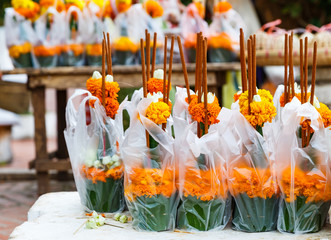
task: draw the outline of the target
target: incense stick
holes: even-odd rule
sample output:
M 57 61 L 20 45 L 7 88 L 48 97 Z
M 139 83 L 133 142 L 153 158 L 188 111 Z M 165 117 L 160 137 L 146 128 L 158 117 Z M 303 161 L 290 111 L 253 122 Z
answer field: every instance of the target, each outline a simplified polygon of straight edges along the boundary
M 300 98 L 301 103 L 303 103 L 304 97 L 304 84 L 303 67 L 303 39 L 300 39 L 300 82 L 301 96 L 301 100 Z
M 167 93 L 167 102 L 165 103 L 169 104 L 169 99 L 171 83 L 172 71 L 173 56 L 174 44 L 175 38 L 173 35 L 171 38 L 171 47 L 170 51 L 169 68 L 168 76 Z
M 166 91 L 167 93 L 166 84 L 166 75 L 167 69 L 166 71 L 167 67 L 167 36 L 165 36 L 164 45 L 164 72 L 163 81 L 164 79 L 163 84 L 163 102 L 165 102 L 166 98 Z
M 202 79 L 201 80 L 202 74 L 202 46 L 202 35 L 199 35 L 198 45 L 199 49 L 198 56 L 198 84 L 197 88 L 198 94 L 198 103 L 201 103 L 201 97 L 202 93 L 201 88 L 202 87 L 201 83 Z
M 252 96 L 256 95 L 256 35 L 254 34 L 252 38 Z
M 206 37 L 203 41 L 203 61 L 202 59 L 203 63 L 203 85 L 204 103 L 205 116 L 204 129 L 206 135 L 208 132 L 208 117 L 207 100 L 207 96 L 208 92 L 207 87 L 207 41 Z
M 293 30 L 289 38 L 289 83 L 291 91 L 291 94 L 292 98 L 295 96 L 294 81 L 293 61 L 293 60 Z
M 311 91 L 310 103 L 313 105 L 314 103 L 315 84 L 316 80 L 316 75 L 317 59 L 317 42 L 315 41 L 314 43 L 313 58 L 312 74 Z
M 288 86 L 287 76 L 288 64 L 288 35 L 286 32 L 285 36 L 285 40 L 284 53 L 284 103 L 286 104 L 288 101 L 288 94 L 287 90 Z
M 155 69 L 156 55 L 157 39 L 157 34 L 158 33 L 154 32 L 153 47 L 152 62 L 152 71 L 151 75 L 153 78 L 154 71 Z
M 146 65 L 147 65 L 146 69 L 147 73 L 146 72 L 147 78 L 147 82 L 150 78 L 150 35 L 151 34 L 147 33 L 146 46 Z
M 190 104 L 191 101 L 190 90 L 188 77 L 186 65 L 184 56 L 183 49 L 181 42 L 181 40 L 180 36 L 177 36 L 178 47 L 179 47 L 180 52 L 181 60 L 184 76 L 185 83 L 188 97 L 188 103 Z
M 111 52 L 110 37 L 109 33 L 107 33 L 108 49 L 108 62 L 107 60 L 108 66 L 108 74 L 113 75 L 112 68 L 112 63 Z
M 240 28 L 240 58 L 241 68 L 242 86 L 242 92 L 245 92 L 247 89 L 247 78 L 246 63 L 245 52 L 245 48 L 244 35 L 243 30 L 244 29 Z
M 307 102 L 308 100 L 308 91 L 307 93 L 308 89 L 308 39 L 306 36 L 305 41 L 305 45 L 304 62 L 304 71 L 305 69 L 304 77 L 305 75 L 304 79 L 305 83 L 304 82 L 305 90 L 305 98 L 304 102 Z
M 102 42 L 102 104 L 105 109 L 105 53 L 106 49 L 105 44 L 105 39 L 103 39 Z
M 145 64 L 144 47 L 144 41 L 141 37 L 140 43 L 141 57 L 142 70 L 143 86 L 143 95 L 145 99 L 147 96 L 147 86 L 146 79 Z M 145 130 L 146 140 L 146 145 L 148 149 L 149 147 L 149 135 L 147 130 Z
M 200 33 L 197 33 L 196 36 L 196 63 L 195 80 L 195 94 L 198 90 L 198 85 L 199 83 L 198 84 L 199 78 L 199 56 L 200 48 L 199 50 L 200 44 L 199 46 L 200 37 Z
M 250 106 L 251 101 L 252 103 L 252 64 L 251 43 L 251 39 L 249 39 L 247 40 L 248 58 L 248 84 L 248 104 L 249 114 L 251 113 Z

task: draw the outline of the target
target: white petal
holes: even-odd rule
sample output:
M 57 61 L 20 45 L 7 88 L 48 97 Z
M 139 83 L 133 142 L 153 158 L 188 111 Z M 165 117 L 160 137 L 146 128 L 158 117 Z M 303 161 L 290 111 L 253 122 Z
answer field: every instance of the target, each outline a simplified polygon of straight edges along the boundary
M 102 78 L 102 74 L 101 76 L 100 72 L 96 71 L 94 71 L 92 77 L 92 79 L 98 79 Z
M 154 71 L 153 76 L 154 78 L 158 79 L 162 79 L 163 81 L 164 75 L 164 70 L 162 69 L 158 69 Z
M 102 160 L 102 164 L 106 165 L 110 163 L 111 161 L 111 157 L 109 156 L 105 156 Z
M 107 75 L 105 79 L 106 82 L 113 82 L 113 76 L 111 75 Z

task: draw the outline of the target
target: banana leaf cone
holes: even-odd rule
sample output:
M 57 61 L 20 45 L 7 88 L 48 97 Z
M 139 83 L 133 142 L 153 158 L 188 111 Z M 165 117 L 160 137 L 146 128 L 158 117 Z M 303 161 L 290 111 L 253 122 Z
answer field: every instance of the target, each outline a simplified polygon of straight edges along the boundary
M 246 232 L 263 232 L 276 230 L 277 224 L 278 211 L 279 203 L 278 197 L 274 196 L 270 198 L 266 197 L 267 198 L 255 197 L 251 198 L 245 193 L 241 193 L 234 197 L 235 203 L 232 222 L 234 230 L 238 230 Z
M 206 231 L 221 227 L 221 228 L 225 227 L 231 215 L 231 198 L 224 200 L 218 198 L 208 201 L 203 201 L 195 197 L 189 196 L 183 198 L 179 204 L 177 220 L 177 227 L 181 229 L 186 229 L 202 231 Z
M 317 202 L 306 202 L 307 198 L 303 196 L 298 196 L 294 202 L 288 202 L 284 199 L 281 201 L 278 222 L 278 230 L 282 232 L 294 233 L 298 234 L 307 233 L 314 233 L 320 231 L 325 224 L 330 206 L 331 202 L 330 201 L 326 202 L 321 201 Z
M 235 57 L 235 54 L 231 51 L 227 49 L 221 48 L 211 48 L 209 49 L 208 50 L 208 61 L 211 62 L 229 62 L 234 61 Z
M 58 59 L 58 56 L 56 55 L 54 56 L 42 56 L 36 57 L 38 62 L 41 68 L 42 67 L 48 68 L 51 67 L 56 67 Z
M 71 51 L 67 52 L 62 52 L 60 58 L 60 65 L 63 66 L 83 66 L 85 62 L 84 58 L 84 54 L 76 55 L 78 56 L 74 55 Z
M 90 66 L 101 66 L 102 64 L 102 56 L 100 55 L 101 56 L 91 55 L 87 55 L 87 65 Z
M 30 52 L 26 53 L 23 53 L 18 56 L 20 57 L 15 58 L 11 58 L 13 59 L 13 63 L 16 68 L 28 68 L 33 67 L 32 58 L 32 56 Z
M 134 65 L 136 60 L 136 54 L 131 51 L 123 51 L 117 50 L 114 52 L 115 56 L 115 64 L 120 65 Z

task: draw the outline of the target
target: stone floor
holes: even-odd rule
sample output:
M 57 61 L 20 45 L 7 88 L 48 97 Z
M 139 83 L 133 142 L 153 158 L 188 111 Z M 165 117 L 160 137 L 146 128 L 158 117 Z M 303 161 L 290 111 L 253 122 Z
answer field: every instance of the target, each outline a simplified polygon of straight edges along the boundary
M 27 213 L 30 208 L 37 199 L 38 197 L 36 193 L 37 191 L 37 183 L 34 179 L 33 181 L 26 181 L 4 182 L 0 182 L 0 240 L 7 240 L 10 234 L 14 229 L 17 226 L 26 221 L 27 217 Z M 55 181 L 51 181 L 50 188 L 52 192 L 63 191 L 71 191 L 75 190 L 75 185 L 73 181 L 67 181 L 63 182 Z

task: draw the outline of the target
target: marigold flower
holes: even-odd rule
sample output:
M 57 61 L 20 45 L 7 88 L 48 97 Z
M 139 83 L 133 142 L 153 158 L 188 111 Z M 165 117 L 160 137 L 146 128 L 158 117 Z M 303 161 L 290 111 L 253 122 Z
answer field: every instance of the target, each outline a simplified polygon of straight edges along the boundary
M 280 106 L 283 107 L 285 106 L 285 101 L 284 92 L 280 97 Z M 301 103 L 301 93 L 297 93 L 296 92 L 295 97 L 297 97 L 297 98 Z M 289 98 L 289 102 L 291 102 L 293 98 L 291 94 L 287 97 Z M 307 93 L 307 98 L 311 97 L 310 96 L 310 93 Z
M 272 96 L 269 91 L 261 89 L 259 89 L 257 93 L 260 96 L 261 100 L 260 102 L 255 101 L 250 103 L 250 113 L 249 115 L 248 100 L 248 91 L 244 91 L 239 98 L 239 101 L 240 111 L 245 117 L 250 124 L 255 128 L 258 126 L 263 127 L 264 123 L 267 122 L 271 122 L 276 115 L 276 109 L 273 103 L 273 99 Z
M 158 101 L 160 102 L 152 102 L 148 107 L 146 110 L 146 117 L 152 121 L 156 124 L 160 124 L 167 123 L 167 119 L 169 118 L 171 113 L 171 109 L 168 104 Z
M 264 199 L 273 197 L 274 195 L 278 195 L 279 190 L 276 182 L 271 175 L 270 168 L 262 169 L 263 168 L 241 167 L 236 167 L 230 172 L 229 179 L 229 187 L 232 191 L 235 196 L 240 194 L 245 193 L 251 198 L 259 197 Z
M 197 95 L 191 95 L 191 101 L 188 108 L 190 114 L 193 120 L 198 122 L 201 123 L 205 123 L 205 114 L 204 103 L 198 103 L 198 99 Z M 221 109 L 217 97 L 215 97 L 213 103 L 207 103 L 207 109 L 208 125 L 214 124 L 220 122 L 217 118 Z
M 241 93 L 235 93 L 233 98 L 234 100 L 235 103 L 238 99 L 239 101 L 239 99 L 241 95 Z
M 15 10 L 17 12 L 21 15 L 28 19 L 33 19 L 36 17 L 40 10 L 40 8 L 39 4 L 31 0 L 12 0 L 11 2 L 12 6 Z
M 184 47 L 187 48 L 196 48 L 196 34 L 194 33 L 192 33 L 188 35 L 184 40 Z
M 83 0 L 65 0 L 66 9 L 68 10 L 70 7 L 71 6 L 75 6 L 77 7 L 82 11 L 85 5 L 85 1 Z
M 232 49 L 232 45 L 233 43 L 230 37 L 227 33 L 223 32 L 222 33 L 215 35 L 210 36 L 208 39 L 208 46 L 212 48 L 221 48 L 226 49 L 231 51 Z
M 293 171 L 293 176 L 292 173 L 292 168 L 288 166 L 283 172 L 280 181 L 280 185 L 282 192 L 285 196 L 285 200 L 288 202 L 294 202 L 298 196 L 303 196 L 307 198 L 306 203 L 310 202 L 314 202 L 325 201 L 326 202 L 331 200 L 331 189 L 329 184 L 326 180 L 326 173 L 320 171 L 315 169 L 312 171 L 304 171 L 297 167 Z
M 320 103 L 320 108 L 316 108 L 320 115 L 321 115 L 323 122 L 325 128 L 329 128 L 331 124 L 331 110 L 327 107 L 328 106 L 322 103 Z
M 221 13 L 226 12 L 231 9 L 232 9 L 232 7 L 230 3 L 226 1 L 219 1 L 214 7 L 214 12 L 217 13 L 215 12 Z
M 163 95 L 163 79 L 150 78 L 147 83 L 147 91 L 150 93 L 154 93 L 161 92 Z M 166 80 L 166 88 L 168 83 Z M 171 90 L 171 85 L 170 88 Z
M 193 2 L 195 3 L 191 3 L 188 7 L 188 14 L 192 16 L 193 17 L 195 16 L 195 12 L 197 12 L 201 18 L 204 18 L 205 14 L 205 8 L 202 4 L 201 2 Z
M 96 44 L 87 44 L 86 47 L 86 51 L 87 55 L 92 56 L 101 56 L 102 54 L 102 44 L 98 43 L 94 43 Z
M 160 169 L 148 168 L 132 168 L 129 173 L 125 175 L 125 188 L 124 194 L 126 198 L 130 201 L 134 201 L 138 197 L 144 196 L 150 198 L 156 195 L 162 195 L 166 197 L 170 197 L 176 190 L 174 174 L 174 171 L 168 168 L 164 170 Z
M 130 0 L 117 0 L 115 1 L 116 7 L 119 13 L 125 12 L 126 11 L 131 7 L 132 1 Z
M 55 46 L 48 47 L 43 45 L 38 46 L 34 47 L 33 52 L 34 50 L 34 54 L 38 57 L 43 57 L 54 56 L 58 54 L 58 48 Z
M 130 51 L 134 53 L 138 51 L 138 47 L 129 37 L 125 37 L 123 36 L 115 40 L 114 45 L 113 43 L 113 48 L 118 51 Z
M 112 178 L 116 180 L 121 178 L 123 175 L 123 169 L 124 171 L 123 165 L 113 168 L 106 170 L 92 167 L 88 167 L 84 165 L 83 165 L 81 169 L 81 171 L 84 177 L 90 180 L 95 184 L 99 181 L 106 182 L 108 178 Z
M 153 18 L 161 17 L 163 14 L 163 9 L 160 3 L 154 0 L 147 0 L 143 5 L 144 8 L 149 15 Z
M 22 45 L 14 45 L 9 48 L 9 55 L 14 58 L 17 58 L 22 54 L 30 53 L 32 48 L 30 43 L 26 42 Z

